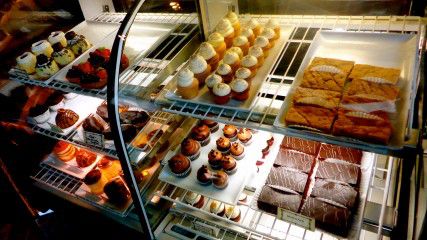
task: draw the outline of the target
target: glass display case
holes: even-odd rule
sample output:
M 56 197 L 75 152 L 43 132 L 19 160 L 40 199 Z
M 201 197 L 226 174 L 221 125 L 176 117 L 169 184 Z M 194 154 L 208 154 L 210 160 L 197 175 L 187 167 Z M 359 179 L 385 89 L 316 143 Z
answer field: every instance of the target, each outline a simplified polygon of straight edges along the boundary
M 33 47 L 35 71 L 29 70 L 23 59 L 33 54 L 21 55 L 8 71 L 10 80 L 1 91 L 6 95 L 15 87 L 22 84 L 53 89 L 45 103 L 30 110 L 27 124 L 33 132 L 58 140 L 51 154 L 42 160 L 31 176 L 34 185 L 85 208 L 99 212 L 119 223 L 141 232 L 143 239 L 416 239 L 421 230 L 422 220 L 417 217 L 422 167 L 423 95 L 425 40 L 425 19 L 410 6 L 423 6 L 421 1 L 366 2 L 344 1 L 102 1 L 98 4 L 79 2 L 86 19 L 60 37 L 46 35 L 46 39 L 54 46 L 47 61 L 60 63 L 58 53 L 69 49 L 76 57 L 52 70 L 39 67 L 48 48 L 37 54 L 37 47 Z

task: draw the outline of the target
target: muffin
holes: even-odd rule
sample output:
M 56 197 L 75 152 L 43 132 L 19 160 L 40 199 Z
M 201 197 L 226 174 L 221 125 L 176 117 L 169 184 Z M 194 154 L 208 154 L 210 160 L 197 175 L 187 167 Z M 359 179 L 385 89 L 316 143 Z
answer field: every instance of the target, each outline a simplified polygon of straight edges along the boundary
M 213 170 L 217 170 L 221 169 L 222 166 L 221 163 L 223 156 L 223 154 L 218 150 L 212 149 L 208 154 L 208 162 Z
M 244 55 L 247 55 L 250 45 L 248 38 L 244 36 L 239 36 L 235 38 L 234 38 L 233 42 L 233 46 L 241 48 Z
M 84 168 L 88 167 L 93 164 L 96 160 L 97 159 L 97 155 L 94 153 L 84 149 L 79 149 L 76 154 L 75 159 L 76 157 L 76 162 L 79 168 Z
M 214 186 L 219 189 L 223 189 L 227 187 L 228 185 L 228 176 L 224 171 L 220 170 L 214 174 L 213 175 L 212 181 Z
M 41 54 L 37 56 L 37 60 L 35 68 L 38 79 L 42 80 L 46 80 L 53 76 L 53 75 L 59 71 L 59 68 L 55 61 L 43 54 Z
M 168 165 L 173 175 L 174 175 L 177 177 L 184 177 L 188 176 L 191 171 L 191 163 L 189 159 L 182 154 L 178 154 L 174 156 L 168 161 Z
M 59 141 L 55 146 L 53 149 L 53 152 L 58 159 L 64 162 L 67 162 L 71 160 L 75 157 L 77 150 L 75 146 L 67 142 L 63 141 Z
M 49 42 L 52 46 L 58 43 L 63 47 L 67 47 L 67 39 L 65 37 L 65 33 L 61 31 L 56 31 L 54 32 L 53 32 L 49 35 L 48 40 Z
M 276 34 L 274 30 L 270 28 L 264 28 L 261 34 L 261 36 L 263 36 L 267 38 L 270 43 L 271 47 L 270 48 L 274 47 L 276 39 Z
M 53 53 L 53 49 L 51 45 L 48 41 L 44 40 L 41 40 L 37 42 L 32 44 L 31 49 L 32 52 L 37 56 L 42 54 L 50 58 L 52 53 Z
M 209 66 L 210 64 L 211 70 L 212 70 L 216 69 L 220 60 L 220 56 L 219 55 L 211 44 L 207 42 L 203 42 L 200 46 L 198 52 L 199 55 L 203 57 L 206 61 Z
M 50 116 L 50 112 L 48 107 L 44 105 L 37 105 L 29 110 L 29 117 L 31 117 L 37 124 L 41 124 L 46 122 L 49 120 Z
M 210 43 L 214 48 L 214 49 L 219 56 L 219 59 L 222 59 L 224 55 L 227 48 L 225 43 L 224 38 L 220 33 L 217 32 L 211 33 L 208 38 L 208 43 Z
M 120 175 L 120 173 L 122 170 L 121 166 L 119 161 L 109 157 L 105 156 L 101 158 L 97 164 L 98 169 L 102 172 L 103 176 L 105 176 L 107 180 L 109 180 Z
M 255 76 L 257 71 L 258 63 L 258 62 L 257 58 L 251 55 L 247 55 L 242 59 L 241 64 L 242 66 L 248 68 L 251 72 L 251 76 L 248 78 L 251 78 Z
M 23 70 L 28 74 L 34 74 L 35 72 L 36 60 L 37 62 L 36 56 L 30 52 L 26 52 L 16 58 L 17 63 L 17 67 L 22 70 Z
M 237 170 L 237 165 L 236 161 L 232 156 L 226 155 L 225 157 L 224 155 L 221 163 L 222 165 L 222 169 L 229 175 L 230 175 L 234 174 Z
M 240 59 L 237 53 L 236 53 L 232 51 L 227 51 L 225 54 L 223 59 L 222 62 L 229 65 L 231 67 L 232 71 L 233 74 L 240 66 Z
M 210 205 L 209 210 L 212 213 L 222 217 L 225 213 L 225 204 L 215 200 L 213 200 Z
M 202 185 L 208 185 L 212 183 L 212 176 L 211 172 L 207 167 L 206 165 L 203 165 L 198 169 L 197 174 L 197 178 L 198 182 Z
M 251 79 L 252 74 L 251 70 L 248 70 L 250 69 L 244 67 L 240 67 L 236 72 L 235 74 L 235 78 L 237 78 L 245 80 L 249 83 L 252 78 Z
M 258 62 L 258 68 L 262 66 L 265 60 L 264 53 L 261 47 L 255 46 L 253 46 L 249 48 L 249 50 L 248 54 L 253 56 L 257 58 Z
M 54 51 L 52 54 L 52 56 L 54 60 L 58 65 L 63 66 L 67 65 L 75 59 L 75 56 L 73 52 L 69 49 L 62 46 L 60 42 L 53 44 L 52 48 L 53 46 Z
M 246 22 L 245 26 L 253 31 L 253 32 L 255 36 L 256 37 L 260 35 L 261 33 L 262 28 L 260 24 L 257 20 L 252 18 L 253 19 L 251 19 L 247 22 Z
M 226 213 L 225 211 L 226 218 L 227 218 L 235 222 L 239 222 L 241 217 L 241 212 L 239 207 L 237 206 L 227 206 L 226 209 Z
M 121 177 L 116 177 L 112 179 L 104 186 L 104 192 L 107 196 L 109 201 L 114 204 L 120 207 L 124 205 L 130 200 L 131 196 L 130 192 L 127 186 Z
M 74 31 L 70 31 L 65 34 L 65 38 L 67 39 L 67 43 L 68 45 L 75 55 L 80 55 L 84 52 L 88 50 L 91 46 L 90 42 L 82 35 L 77 35 Z
M 219 128 L 219 126 L 218 122 L 216 122 L 211 120 L 205 119 L 201 121 L 201 123 L 209 127 L 211 133 L 215 133 Z
M 223 129 L 223 134 L 225 137 L 230 139 L 230 141 L 236 141 L 237 137 L 237 128 L 233 125 L 226 124 Z
M 229 51 L 237 53 L 239 55 L 239 59 L 243 58 L 244 54 L 243 56 L 243 52 L 241 48 L 237 47 L 232 47 L 228 49 L 227 52 Z
M 259 47 L 263 50 L 264 54 L 264 57 L 267 57 L 270 49 L 271 49 L 271 45 L 268 39 L 264 36 L 258 36 L 255 40 L 254 46 L 258 46 Z
M 198 208 L 202 208 L 204 204 L 204 197 L 202 195 L 194 193 L 189 191 L 185 196 L 184 199 L 185 202 L 193 206 L 194 207 Z
M 244 145 L 249 145 L 251 143 L 252 139 L 252 134 L 250 130 L 246 128 L 242 128 L 240 129 L 239 130 L 237 136 L 240 142 Z
M 222 82 L 222 77 L 219 75 L 214 73 L 210 75 L 206 78 L 206 85 L 209 90 L 209 92 L 213 94 L 213 87 L 217 84 Z
M 79 115 L 70 109 L 65 109 L 61 108 L 57 110 L 57 114 L 55 118 L 56 125 L 62 129 L 64 129 L 68 128 L 72 126 L 78 121 L 79 117 Z
M 274 40 L 276 40 L 280 38 L 280 26 L 277 20 L 273 19 L 268 19 L 270 20 L 266 23 L 265 27 L 268 28 L 270 28 L 274 30 L 275 34 L 275 36 Z
M 247 28 L 243 28 L 241 34 L 241 36 L 243 36 L 247 38 L 249 42 L 250 47 L 251 46 L 253 45 L 255 40 L 255 36 L 252 30 L 253 29 Z
M 84 178 L 83 182 L 88 186 L 91 192 L 92 193 L 98 195 L 102 194 L 104 191 L 104 187 L 107 183 L 108 181 L 107 179 L 102 173 L 99 169 L 94 169 L 89 172 L 88 172 Z
M 239 20 L 237 14 L 232 11 L 229 11 L 225 17 L 226 18 L 229 20 L 234 30 L 236 36 L 238 36 L 240 34 L 241 30 L 241 25 Z
M 181 144 L 181 153 L 185 156 L 190 160 L 192 161 L 196 159 L 200 156 L 200 149 L 201 147 L 199 142 L 195 140 L 188 138 L 186 138 Z
M 236 78 L 230 83 L 232 94 L 232 98 L 239 101 L 244 101 L 248 99 L 249 97 L 249 92 L 250 88 L 248 82 L 242 79 Z
M 230 86 L 224 83 L 219 83 L 215 85 L 214 85 L 213 89 L 214 99 L 214 103 L 222 105 L 228 103 L 231 98 L 231 90 Z
M 230 149 L 231 145 L 231 143 L 229 139 L 225 137 L 221 137 L 217 139 L 216 142 L 217 149 L 224 154 L 228 153 Z
M 187 68 L 180 70 L 178 74 L 177 75 L 177 91 L 180 96 L 185 99 L 190 99 L 194 98 L 198 95 L 199 87 L 199 82 L 194 76 L 193 72 L 192 72 Z
M 217 25 L 216 27 L 216 31 L 220 33 L 224 38 L 225 43 L 227 48 L 230 48 L 232 45 L 233 40 L 236 35 L 235 34 L 234 29 L 231 24 L 231 22 L 227 19 L 221 19 Z
M 240 160 L 244 158 L 245 154 L 243 145 L 237 142 L 235 142 L 231 144 L 230 151 L 231 156 L 235 158 L 236 160 Z
M 203 124 L 199 124 L 192 128 L 192 129 L 190 134 L 192 139 L 196 140 L 197 141 L 202 145 L 200 146 L 206 146 L 210 141 L 210 131 L 209 127 Z
M 224 83 L 230 83 L 233 79 L 233 71 L 230 65 L 229 65 L 225 63 L 220 63 L 216 71 L 216 75 L 217 74 L 221 76 Z
M 211 69 L 210 65 L 208 65 L 206 61 L 202 56 L 198 55 L 193 55 L 189 60 L 189 69 L 194 73 L 194 77 L 199 81 L 199 87 L 200 87 L 204 86 L 205 82 L 205 80 L 210 73 L 211 73 Z

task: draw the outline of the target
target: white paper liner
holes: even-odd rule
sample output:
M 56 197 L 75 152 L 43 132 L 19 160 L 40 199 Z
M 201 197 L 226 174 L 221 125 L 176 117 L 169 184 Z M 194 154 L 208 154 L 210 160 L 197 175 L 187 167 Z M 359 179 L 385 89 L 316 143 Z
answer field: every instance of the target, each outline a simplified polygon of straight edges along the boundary
M 329 65 L 318 65 L 311 68 L 310 71 L 327 72 L 337 74 L 343 74 L 343 72 L 339 69 L 333 66 Z
M 364 112 L 368 113 L 378 111 L 382 111 L 390 113 L 395 113 L 397 112 L 396 105 L 396 101 L 391 100 L 387 100 L 387 101 L 368 103 L 341 103 L 341 107 L 345 108 L 345 109 L 357 111 Z
M 386 79 L 378 77 L 366 76 L 364 77 L 363 77 L 360 79 L 375 83 L 382 84 L 393 84 L 392 82 Z

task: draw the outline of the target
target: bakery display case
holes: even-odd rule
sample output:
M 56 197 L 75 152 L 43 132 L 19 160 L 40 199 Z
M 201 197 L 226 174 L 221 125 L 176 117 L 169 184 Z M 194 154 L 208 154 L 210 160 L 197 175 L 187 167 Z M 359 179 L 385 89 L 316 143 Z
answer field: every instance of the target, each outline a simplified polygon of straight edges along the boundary
M 56 30 L 21 53 L 8 71 L 10 82 L 0 90 L 4 95 L 13 96 L 23 85 L 39 87 L 49 93 L 44 103 L 32 107 L 23 122 L 34 132 L 59 141 L 30 177 L 36 186 L 80 206 L 97 212 L 141 233 L 146 239 L 389 239 L 417 238 L 420 230 L 417 215 L 422 166 L 421 135 L 424 117 L 422 109 L 423 95 L 425 40 L 425 18 L 418 16 L 408 16 L 408 3 L 396 1 L 390 9 L 381 5 L 349 3 L 341 9 L 314 1 L 303 4 L 290 1 L 199 1 L 108 1 L 97 9 L 123 10 L 128 12 L 96 12 L 91 4 L 80 3 L 87 19 L 67 31 Z

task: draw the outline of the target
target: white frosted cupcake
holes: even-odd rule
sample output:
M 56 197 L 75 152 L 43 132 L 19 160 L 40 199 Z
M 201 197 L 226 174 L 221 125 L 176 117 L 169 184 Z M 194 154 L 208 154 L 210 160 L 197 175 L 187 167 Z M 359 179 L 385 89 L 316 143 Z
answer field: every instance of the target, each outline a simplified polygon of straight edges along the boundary
M 35 54 L 33 55 L 39 56 L 37 55 L 43 54 L 50 58 L 54 50 L 49 42 L 45 40 L 42 40 L 32 44 L 31 51 Z
M 255 40 L 255 36 L 252 29 L 248 28 L 243 28 L 241 32 L 241 36 L 245 36 L 248 40 L 249 41 L 249 45 L 251 46 L 253 45 Z
M 249 91 L 250 87 L 248 82 L 246 80 L 238 78 L 237 78 L 233 80 L 230 85 L 232 92 L 232 98 L 239 101 L 244 101 L 248 99 L 249 95 Z
M 229 20 L 234 30 L 236 36 L 240 34 L 241 26 L 240 27 L 240 22 L 238 18 L 237 14 L 232 11 L 229 11 L 225 17 Z
M 219 59 L 222 59 L 225 53 L 227 47 L 223 37 L 220 33 L 217 32 L 211 33 L 208 38 L 208 43 L 212 45 L 213 46 L 215 51 L 218 53 L 219 57 Z
M 210 205 L 209 211 L 214 214 L 218 215 L 219 216 L 224 216 L 225 212 L 225 204 L 218 201 L 213 200 Z
M 245 80 L 249 82 L 251 79 L 252 71 L 245 67 L 241 67 L 236 71 L 235 76 L 237 78 L 239 78 Z
M 263 36 L 267 38 L 271 45 L 271 49 L 274 45 L 275 41 L 277 38 L 276 39 L 276 34 L 274 30 L 270 28 L 264 28 L 261 34 L 261 36 Z
M 216 28 L 216 31 L 220 33 L 224 38 L 227 48 L 231 47 L 232 46 L 232 42 L 235 36 L 234 28 L 232 27 L 231 22 L 227 19 L 221 19 L 218 24 Z
M 23 70 L 28 74 L 33 74 L 35 73 L 36 57 L 35 55 L 29 52 L 26 52 L 16 58 L 18 68 Z
M 64 32 L 60 31 L 56 31 L 54 32 L 53 32 L 49 35 L 48 40 L 51 45 L 53 45 L 59 42 L 62 46 L 63 47 L 67 47 L 67 38 L 66 40 Z
M 263 64 L 265 59 L 264 57 L 264 53 L 261 47 L 257 46 L 253 46 L 249 48 L 249 50 L 248 54 L 253 56 L 257 58 L 258 62 L 258 67 L 261 67 Z
M 231 98 L 231 89 L 229 85 L 224 83 L 218 83 L 213 87 L 214 101 L 216 103 L 222 105 L 227 103 Z
M 200 46 L 198 52 L 198 54 L 202 56 L 206 61 L 209 66 L 210 64 L 211 70 L 216 69 L 220 60 L 219 55 L 211 44 L 207 42 L 203 42 Z
M 194 73 L 187 68 L 184 68 L 179 71 L 177 75 L 177 89 L 178 93 L 182 98 L 187 99 L 191 99 L 197 96 L 198 94 L 199 84 L 198 80 L 194 77 Z
M 250 45 L 247 37 L 243 36 L 237 36 L 233 41 L 233 46 L 241 48 L 243 55 L 247 55 L 249 48 Z
M 224 63 L 229 65 L 232 69 L 233 74 L 240 66 L 240 59 L 237 53 L 236 53 L 232 51 L 227 51 L 223 59 L 223 61 Z
M 231 47 L 231 48 L 227 50 L 227 52 L 230 51 L 234 52 L 238 54 L 240 59 L 243 58 L 244 55 L 242 49 L 238 47 Z
M 233 72 L 231 66 L 227 64 L 222 62 L 218 67 L 216 71 L 217 74 L 221 76 L 224 83 L 230 83 L 233 79 Z
M 189 69 L 194 73 L 194 77 L 199 81 L 199 87 L 201 87 L 205 84 L 205 80 L 210 73 L 211 73 L 211 69 L 210 65 L 208 65 L 205 59 L 200 55 L 197 54 L 192 56 L 189 60 Z
M 256 37 L 260 35 L 262 29 L 260 24 L 257 20 L 252 18 L 253 19 L 251 19 L 244 25 L 248 28 L 250 28 L 253 32 L 255 36 Z
M 213 87 L 217 84 L 222 82 L 222 77 L 214 73 L 210 75 L 209 75 L 206 80 L 206 85 L 211 93 L 213 93 Z
M 203 207 L 204 203 L 204 197 L 202 195 L 194 193 L 195 192 L 188 192 L 184 198 L 185 202 L 193 206 L 194 207 L 199 208 Z
M 59 68 L 55 61 L 43 54 L 37 56 L 37 60 L 35 70 L 36 68 L 36 72 L 38 79 L 43 80 L 47 80 L 57 72 L 59 71 Z
M 260 47 L 263 51 L 264 53 L 264 57 L 267 57 L 268 55 L 269 50 L 271 49 L 271 45 L 268 39 L 264 36 L 258 36 L 255 40 L 254 46 Z
M 257 58 L 251 55 L 247 55 L 242 59 L 241 64 L 241 66 L 248 68 L 251 72 L 251 76 L 248 78 L 251 78 L 256 75 L 258 65 L 258 61 Z
M 275 39 L 276 41 L 279 37 L 280 39 L 280 26 L 277 20 L 273 19 L 271 19 L 266 23 L 265 27 L 273 29 L 275 33 Z

